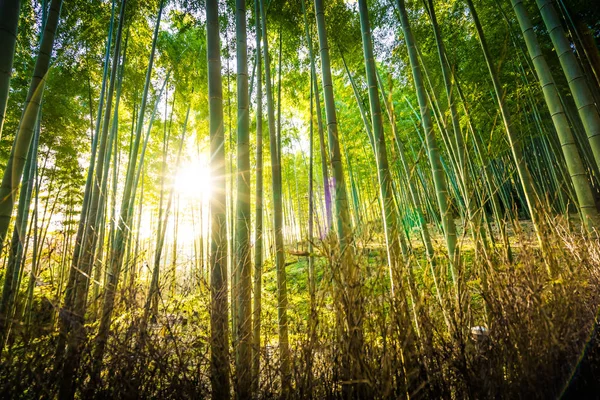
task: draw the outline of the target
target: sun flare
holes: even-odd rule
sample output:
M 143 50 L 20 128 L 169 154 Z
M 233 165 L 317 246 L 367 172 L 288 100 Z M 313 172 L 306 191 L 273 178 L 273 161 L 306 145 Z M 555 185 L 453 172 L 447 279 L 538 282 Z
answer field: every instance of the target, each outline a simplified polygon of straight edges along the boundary
M 212 192 L 212 181 L 207 157 L 199 156 L 180 166 L 175 176 L 174 190 L 182 198 L 186 198 L 191 201 L 195 200 L 197 201 L 210 199 Z

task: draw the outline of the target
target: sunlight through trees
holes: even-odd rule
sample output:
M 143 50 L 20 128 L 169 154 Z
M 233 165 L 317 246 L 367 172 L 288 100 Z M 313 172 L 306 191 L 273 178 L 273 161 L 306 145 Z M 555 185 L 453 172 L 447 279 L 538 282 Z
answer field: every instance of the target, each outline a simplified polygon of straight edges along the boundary
M 594 398 L 600 391 L 600 339 L 598 325 L 600 268 L 600 8 L 585 0 L 0 0 L 0 259 L 0 397 L 19 399 L 56 398 L 370 399 L 425 398 Z

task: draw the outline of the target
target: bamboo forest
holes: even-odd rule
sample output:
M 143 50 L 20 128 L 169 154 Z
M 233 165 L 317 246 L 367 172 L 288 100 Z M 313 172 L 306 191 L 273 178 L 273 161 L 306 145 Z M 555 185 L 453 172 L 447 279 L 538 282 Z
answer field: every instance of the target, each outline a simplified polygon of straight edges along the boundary
M 591 0 L 0 0 L 0 399 L 600 399 L 600 2 Z

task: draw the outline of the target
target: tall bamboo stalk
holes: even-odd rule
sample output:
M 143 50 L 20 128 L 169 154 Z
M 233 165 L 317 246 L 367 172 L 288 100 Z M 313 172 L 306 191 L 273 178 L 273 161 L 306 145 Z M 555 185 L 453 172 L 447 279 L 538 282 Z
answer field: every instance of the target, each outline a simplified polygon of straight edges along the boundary
M 314 191 L 313 187 L 314 173 L 313 169 L 314 129 L 314 100 L 313 81 L 314 77 L 311 73 L 310 102 L 309 137 L 309 187 L 308 234 L 307 240 L 308 242 L 308 276 L 309 298 L 309 305 L 310 309 L 309 320 L 308 336 L 309 343 L 307 348 L 308 352 L 306 361 L 307 367 L 306 375 L 307 379 L 306 386 L 308 390 L 307 396 L 312 398 L 312 386 L 313 346 L 315 345 L 317 320 L 318 316 L 316 306 L 316 291 L 315 262 L 313 253 L 314 227 Z M 304 8 L 304 0 L 303 2 L 303 10 Z
M 17 31 L 19 19 L 20 5 L 20 0 L 5 0 L 0 3 L 0 138 L 1 138 L 9 94 L 10 82 L 17 38 Z
M 227 192 L 226 174 L 225 142 L 223 120 L 223 91 L 221 73 L 221 54 L 219 30 L 218 0 L 207 0 L 206 4 L 207 26 L 207 37 L 209 112 L 210 118 L 209 124 L 211 157 L 210 166 L 214 191 L 210 200 L 211 228 L 211 240 L 210 263 L 211 277 L 210 281 L 211 289 L 211 362 L 210 366 L 211 376 L 212 398 L 216 400 L 230 398 L 229 365 L 228 314 L 227 243 L 226 196 Z
M 152 274 L 150 286 L 144 305 L 142 318 L 139 327 L 139 340 L 136 347 L 140 350 L 143 348 L 146 338 L 147 328 L 151 313 L 153 304 L 157 304 L 159 293 L 159 282 L 160 264 L 166 235 L 166 231 L 173 201 L 174 193 L 172 185 L 169 191 L 169 195 L 164 212 L 162 209 L 162 203 L 163 197 L 161 188 L 161 207 L 159 211 L 158 229 L 157 233 Z M 175 171 L 177 171 L 180 164 L 181 156 L 187 128 L 191 106 L 188 105 L 175 163 Z M 167 147 L 164 145 L 164 154 L 166 155 Z M 164 180 L 164 173 L 162 179 Z
M 73 398 L 75 393 L 74 381 L 74 374 L 80 361 L 81 344 L 85 340 L 84 317 L 86 307 L 88 290 L 98 236 L 99 214 L 103 204 L 101 199 L 106 195 L 102 190 L 105 183 L 108 172 L 109 160 L 106 160 L 107 148 L 112 149 L 109 143 L 109 129 L 114 91 L 117 84 L 117 73 L 119 69 L 120 51 L 122 33 L 125 17 L 126 0 L 121 2 L 119 22 L 115 43 L 110 81 L 108 90 L 106 107 L 99 144 L 97 165 L 95 171 L 94 183 L 91 197 L 84 236 L 82 243 L 80 261 L 74 287 L 75 295 L 71 319 L 71 330 L 67 345 L 66 359 L 64 364 L 59 396 L 61 398 Z
M 290 388 L 290 354 L 288 332 L 287 307 L 288 307 L 283 234 L 282 176 L 277 144 L 275 124 L 275 113 L 271 80 L 270 59 L 268 41 L 268 35 L 266 19 L 266 9 L 265 0 L 261 0 L 260 5 L 265 71 L 265 81 L 267 101 L 270 147 L 273 205 L 273 224 L 275 243 L 275 262 L 277 274 L 277 301 L 279 333 L 280 373 L 281 377 L 282 397 L 288 397 Z
M 78 270 L 80 250 L 83 239 L 86 224 L 90 198 L 92 193 L 92 188 L 96 159 L 96 154 L 102 114 L 104 108 L 104 104 L 106 85 L 108 78 L 108 74 L 114 21 L 116 0 L 112 0 L 111 16 L 106 42 L 102 83 L 99 100 L 94 135 L 92 139 L 90 162 L 88 169 L 84 194 L 80 216 L 74 244 L 73 255 L 69 272 L 64 298 L 62 312 L 59 313 L 59 332 L 55 355 L 55 364 L 56 368 L 62 365 L 62 360 L 65 348 L 68 333 L 71 324 L 67 314 L 71 312 L 73 304 L 75 292 L 74 288 Z
M 554 46 L 574 100 L 590 144 L 597 166 L 600 167 L 600 113 L 596 105 L 583 73 L 571 46 L 570 42 L 567 38 L 558 15 L 553 4 L 548 0 L 535 0 Z
M 255 222 L 254 261 L 253 311 L 252 374 L 252 392 L 255 396 L 258 392 L 260 380 L 259 374 L 260 368 L 260 347 L 261 308 L 262 286 L 263 250 L 263 133 L 262 131 L 263 109 L 261 37 L 260 21 L 259 0 L 254 0 L 256 43 L 256 66 L 257 70 L 256 79 L 257 90 L 256 95 L 256 167 Z
M 340 326 L 347 351 L 344 355 L 344 379 L 351 383 L 344 385 L 344 390 L 348 396 L 353 396 L 355 382 L 362 382 L 364 375 L 362 362 L 363 340 L 362 320 L 363 316 L 363 310 L 360 292 L 360 272 L 355 264 L 352 244 L 352 229 L 338 133 L 338 125 L 336 113 L 330 62 L 330 58 L 325 19 L 323 0 L 315 0 L 314 3 L 320 48 L 324 97 L 328 131 L 330 159 L 334 179 L 337 231 L 341 255 L 338 287 L 335 288 L 338 292 L 338 299 L 344 298 L 343 310 L 346 321 Z
M 26 241 L 26 235 L 30 204 L 36 168 L 37 148 L 39 137 L 39 121 L 38 121 L 35 134 L 29 152 L 27 161 L 25 167 L 26 174 L 23 182 L 23 190 L 19 200 L 17 215 L 10 246 L 0 302 L 0 357 L 5 346 L 12 324 L 17 293 L 19 289 L 19 278 L 22 272 L 22 265 L 21 260 L 23 252 L 23 248 Z
M 235 234 L 236 259 L 235 266 L 238 278 L 238 286 L 236 304 L 237 308 L 236 373 L 236 395 L 243 399 L 251 397 L 251 388 L 252 382 L 251 363 L 252 323 L 251 296 L 252 283 L 251 276 L 251 254 L 250 241 L 251 219 L 250 163 L 249 140 L 249 100 L 247 54 L 246 9 L 245 0 L 236 0 L 236 45 L 237 79 L 237 184 Z
M 312 81 L 312 88 L 315 99 L 316 114 L 320 148 L 322 174 L 326 216 L 326 231 L 328 234 L 333 225 L 333 218 L 331 192 L 331 184 L 329 178 L 329 169 L 324 132 L 321 108 L 320 95 L 318 87 L 318 83 L 312 39 L 310 34 L 307 14 L 306 11 L 305 0 L 301 0 L 302 4 L 306 39 L 309 52 Z
M 581 212 L 584 219 L 584 225 L 589 229 L 598 228 L 600 221 L 593 194 L 572 132 L 549 67 L 542 53 L 534 30 L 522 0 L 510 0 L 517 17 L 518 22 L 524 37 L 528 52 L 531 58 L 551 116 L 559 138 L 571 180 L 574 187 Z
M 140 146 L 142 129 L 144 124 L 146 104 L 150 85 L 150 81 L 154 59 L 157 39 L 165 0 L 159 0 L 159 9 L 154 31 L 148 67 L 146 75 L 145 85 L 139 110 L 135 139 L 130 154 L 130 160 L 128 166 L 120 213 L 119 223 L 116 232 L 110 256 L 105 285 L 104 299 L 99 328 L 95 341 L 95 346 L 93 355 L 94 365 L 92 372 L 92 382 L 96 381 L 99 374 L 109 333 L 117 286 L 129 235 L 129 228 L 132 216 L 132 208 L 135 200 L 134 183 L 134 176 L 136 168 L 138 152 Z M 164 89 L 164 84 L 158 99 L 156 100 L 157 104 Z M 153 114 L 148 129 L 151 129 Z
M 48 16 L 44 26 L 44 30 L 22 115 L 18 130 L 14 140 L 9 158 L 5 168 L 0 189 L 0 246 L 2 246 L 6 237 L 20 181 L 22 177 L 26 159 L 33 136 L 36 122 L 46 82 L 46 77 L 48 72 L 62 5 L 62 0 L 52 0 Z
M 529 168 L 523 155 L 522 146 L 512 125 L 510 112 L 506 106 L 504 92 L 499 80 L 497 71 L 496 71 L 478 15 L 474 6 L 472 0 L 466 0 L 473 19 L 482 50 L 485 58 L 493 85 L 495 95 L 500 111 L 509 142 L 513 158 L 516 165 L 518 174 L 523 190 L 527 207 L 530 215 L 541 247 L 544 253 L 545 244 L 541 236 L 541 221 L 538 213 L 537 206 L 539 201 Z
M 391 174 L 390 174 L 378 87 L 369 16 L 366 0 L 358 0 L 359 12 L 368 89 L 370 106 L 373 142 L 375 154 L 377 161 L 377 170 L 379 185 L 382 217 L 387 253 L 392 295 L 396 302 L 397 317 L 402 330 L 401 334 L 406 364 L 410 361 L 414 336 L 406 299 L 406 289 L 404 283 L 408 273 L 406 267 L 409 263 L 404 234 L 398 227 L 397 211 Z
M 474 194 L 475 188 L 472 182 L 467 168 L 469 154 L 466 149 L 459 119 L 459 115 L 456 106 L 454 85 L 452 81 L 451 66 L 447 58 L 446 49 L 438 24 L 433 0 L 426 0 L 425 5 L 430 17 L 435 37 L 438 56 L 444 82 L 444 86 L 451 118 L 453 137 L 454 139 L 453 144 L 455 155 L 456 172 L 459 177 L 460 186 L 462 191 L 462 199 L 464 200 L 468 223 L 477 249 L 481 251 L 481 239 L 483 235 L 480 222 L 481 214 L 481 209 L 477 207 Z M 485 239 L 482 244 L 486 244 Z
M 456 237 L 456 228 L 450 207 L 446 180 L 443 169 L 431 118 L 430 109 L 425 89 L 423 84 L 423 80 L 415 42 L 409 22 L 404 0 L 397 0 L 397 4 L 399 11 L 402 28 L 408 49 L 413 78 L 419 104 L 421 121 L 425 135 L 425 140 L 435 188 L 437 201 L 441 218 L 450 263 L 450 267 L 452 278 L 455 288 L 457 288 L 457 274 L 455 266 L 457 260 Z M 457 291 L 456 296 L 458 300 L 459 296 Z

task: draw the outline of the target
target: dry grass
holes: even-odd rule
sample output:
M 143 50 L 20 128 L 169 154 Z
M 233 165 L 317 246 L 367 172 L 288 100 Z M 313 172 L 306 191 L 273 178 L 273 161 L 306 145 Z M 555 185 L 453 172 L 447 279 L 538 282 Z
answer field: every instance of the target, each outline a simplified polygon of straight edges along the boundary
M 583 398 L 590 390 L 600 390 L 600 345 L 597 328 L 600 299 L 600 246 L 597 239 L 588 239 L 570 231 L 563 221 L 554 221 L 544 236 L 550 250 L 544 259 L 527 231 L 513 232 L 514 258 L 509 264 L 501 248 L 485 254 L 475 254 L 474 245 L 464 244 L 460 278 L 460 301 L 455 301 L 444 258 L 438 259 L 437 273 L 441 279 L 442 303 L 435 296 L 430 269 L 421 257 L 421 249 L 416 245 L 410 267 L 413 271 L 413 292 L 407 289 L 403 298 L 411 311 L 412 330 L 398 323 L 398 304 L 391 301 L 385 253 L 375 246 L 361 244 L 356 262 L 361 271 L 364 342 L 362 352 L 365 375 L 364 395 L 368 398 L 498 398 Z M 92 392 L 87 391 L 91 349 L 90 341 L 86 344 L 83 361 L 78 374 L 78 396 L 88 398 L 204 398 L 210 395 L 209 370 L 209 294 L 205 284 L 181 289 L 176 297 L 163 299 L 145 347 L 138 352 L 135 345 L 141 305 L 124 299 L 144 298 L 131 292 L 144 291 L 142 287 L 123 289 L 105 359 L 101 385 Z M 294 398 L 336 399 L 342 397 L 344 341 L 340 339 L 336 316 L 342 311 L 332 302 L 337 268 L 335 248 L 326 242 L 317 243 L 318 253 L 317 331 L 314 340 L 309 340 L 307 319 L 309 312 L 305 258 L 299 257 L 299 262 L 288 266 L 290 297 L 290 337 L 292 342 Z M 52 369 L 56 335 L 49 325 L 48 330 L 37 329 L 38 335 L 27 342 L 17 333 L 10 351 L 3 356 L 0 368 L 0 398 L 51 398 L 56 397 L 59 377 Z M 263 311 L 260 394 L 265 399 L 279 397 L 275 295 L 269 291 L 274 281 L 273 267 L 267 266 L 264 280 Z M 473 336 L 470 329 L 475 326 L 486 326 L 488 335 Z M 358 243 L 372 243 L 378 240 L 364 232 Z M 92 339 L 97 325 L 90 323 L 88 339 Z M 449 319 L 450 330 L 444 319 L 443 307 Z

